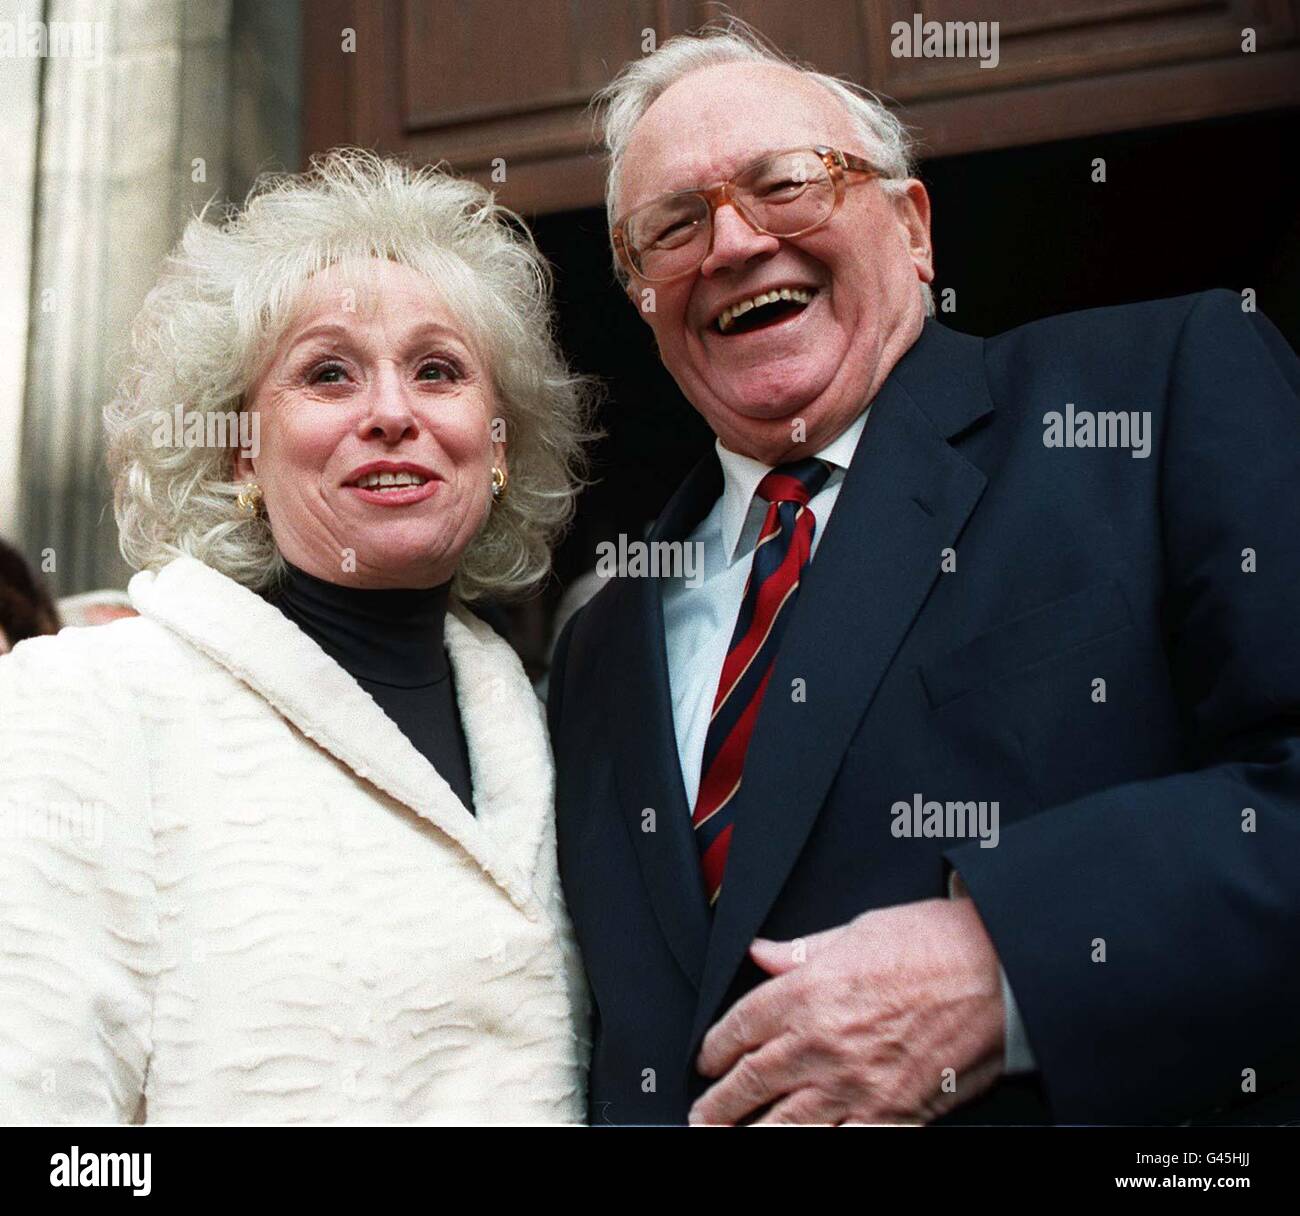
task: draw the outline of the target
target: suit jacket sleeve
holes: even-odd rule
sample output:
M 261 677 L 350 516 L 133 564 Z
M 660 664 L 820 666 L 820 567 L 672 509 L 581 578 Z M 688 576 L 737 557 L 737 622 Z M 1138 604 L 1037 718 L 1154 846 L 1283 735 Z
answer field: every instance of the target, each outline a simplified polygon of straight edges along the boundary
M 1036 1067 L 1016 1000 L 1003 967 L 999 965 L 999 982 L 1002 993 L 1004 1010 L 1003 1037 L 1003 1071 L 1007 1076 L 1034 1071 Z M 963 885 L 959 890 L 959 871 L 950 868 L 948 875 L 948 895 L 950 899 L 968 897 Z
M 1190 743 L 1186 772 L 1101 790 L 1004 828 L 997 849 L 965 845 L 947 852 L 975 900 L 1013 988 L 1055 1119 L 1069 1123 L 1182 1119 L 1300 1079 L 1297 1015 L 1300 1005 L 1300 652 L 1294 632 L 1300 621 L 1300 363 L 1275 328 L 1228 292 L 1212 292 L 1190 307 L 1170 369 L 1165 402 L 1153 412 L 1160 437 L 1160 495 L 1166 652 Z

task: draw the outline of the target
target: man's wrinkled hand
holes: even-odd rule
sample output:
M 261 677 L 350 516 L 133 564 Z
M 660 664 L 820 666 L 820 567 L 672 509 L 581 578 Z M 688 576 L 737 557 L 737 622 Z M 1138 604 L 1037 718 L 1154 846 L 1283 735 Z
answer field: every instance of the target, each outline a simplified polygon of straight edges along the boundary
M 989 1088 L 1002 1072 L 1004 1014 L 997 956 L 972 900 L 929 900 L 870 911 L 837 928 L 786 943 L 755 939 L 749 954 L 770 977 L 735 1004 L 706 1034 L 697 1063 L 702 1075 L 718 1079 L 691 1109 L 690 1122 L 711 1124 L 762 1123 L 928 1122 Z

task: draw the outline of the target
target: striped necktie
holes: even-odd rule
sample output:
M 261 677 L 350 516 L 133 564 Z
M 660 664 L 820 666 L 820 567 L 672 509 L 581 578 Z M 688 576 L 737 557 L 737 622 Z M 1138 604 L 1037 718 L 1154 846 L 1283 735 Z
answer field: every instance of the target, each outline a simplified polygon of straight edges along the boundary
M 746 752 L 786 625 L 793 612 L 803 568 L 810 556 L 816 520 L 807 504 L 824 485 L 832 469 L 814 457 L 776 467 L 758 484 L 757 495 L 769 503 L 732 637 L 722 670 L 704 746 L 700 787 L 692 818 L 707 896 L 712 906 L 719 895 L 732 836 L 735 798 L 740 786 Z

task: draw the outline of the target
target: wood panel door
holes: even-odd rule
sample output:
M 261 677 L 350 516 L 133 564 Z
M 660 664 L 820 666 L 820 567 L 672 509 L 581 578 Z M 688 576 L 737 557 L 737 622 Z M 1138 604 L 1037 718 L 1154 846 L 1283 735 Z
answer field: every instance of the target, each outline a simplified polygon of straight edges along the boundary
M 917 131 L 924 156 L 938 156 L 1300 104 L 1300 0 L 925 0 L 731 0 L 726 9 L 748 20 L 789 53 L 873 88 Z M 603 194 L 602 172 L 588 109 L 589 98 L 627 60 L 724 12 L 717 0 L 317 0 L 305 6 L 305 147 L 309 152 L 348 142 L 409 155 L 423 162 L 444 161 L 490 185 L 507 205 L 531 214 L 597 205 Z M 968 54 L 925 54 L 928 24 L 974 33 Z M 979 49 L 991 47 L 990 10 L 996 14 L 996 63 Z M 1253 31 L 1254 50 L 1242 49 L 1247 28 Z M 946 49 L 964 49 L 955 37 Z
M 684 27 L 686 6 L 676 0 L 617 0 L 611 3 L 583 3 L 573 0 L 327 0 L 306 10 L 306 147 L 311 151 L 347 142 L 407 154 L 426 163 L 444 160 L 492 186 L 504 202 L 532 213 L 592 205 L 601 198 L 603 186 L 588 107 L 592 95 L 626 61 L 640 54 L 648 31 Z M 355 30 L 355 49 L 343 49 L 348 29 Z

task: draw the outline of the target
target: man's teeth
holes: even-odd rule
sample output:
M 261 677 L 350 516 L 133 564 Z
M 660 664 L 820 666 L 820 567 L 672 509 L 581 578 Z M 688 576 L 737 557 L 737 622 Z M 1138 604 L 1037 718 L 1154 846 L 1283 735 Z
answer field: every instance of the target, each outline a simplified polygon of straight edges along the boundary
M 427 479 L 421 475 L 409 472 L 373 472 L 360 478 L 354 483 L 356 487 L 370 489 L 396 487 L 418 486 L 426 483 Z
M 736 318 L 757 307 L 783 300 L 792 301 L 807 305 L 815 293 L 807 290 L 782 288 L 778 290 L 760 294 L 737 303 L 724 310 L 717 319 L 717 324 L 720 331 L 725 332 L 729 329 Z

